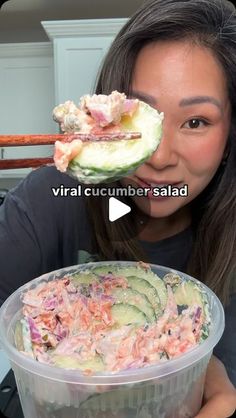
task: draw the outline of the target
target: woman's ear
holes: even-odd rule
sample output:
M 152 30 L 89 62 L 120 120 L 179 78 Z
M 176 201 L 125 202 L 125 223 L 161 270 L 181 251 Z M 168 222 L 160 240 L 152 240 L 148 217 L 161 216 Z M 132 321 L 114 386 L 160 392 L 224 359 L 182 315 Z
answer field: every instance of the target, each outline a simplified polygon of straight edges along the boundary
M 225 166 L 229 155 L 229 148 L 228 144 L 227 144 L 225 149 L 221 163 L 221 165 Z

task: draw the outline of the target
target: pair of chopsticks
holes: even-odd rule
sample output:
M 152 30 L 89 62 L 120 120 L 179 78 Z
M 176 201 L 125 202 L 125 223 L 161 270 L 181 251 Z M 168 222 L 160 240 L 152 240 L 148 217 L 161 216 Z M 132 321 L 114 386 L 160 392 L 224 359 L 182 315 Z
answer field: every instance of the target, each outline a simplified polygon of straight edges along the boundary
M 108 141 L 129 140 L 137 139 L 141 137 L 141 133 L 137 132 L 115 132 L 113 133 L 100 133 L 96 134 L 90 133 L 67 134 L 27 135 L 0 135 L 0 147 L 22 146 L 45 145 L 53 145 L 56 141 L 69 142 L 78 139 L 84 142 Z M 34 158 L 10 159 L 0 159 L 0 170 L 10 169 L 27 168 L 35 168 L 39 167 L 43 165 L 47 165 L 54 164 L 53 157 L 36 157 Z

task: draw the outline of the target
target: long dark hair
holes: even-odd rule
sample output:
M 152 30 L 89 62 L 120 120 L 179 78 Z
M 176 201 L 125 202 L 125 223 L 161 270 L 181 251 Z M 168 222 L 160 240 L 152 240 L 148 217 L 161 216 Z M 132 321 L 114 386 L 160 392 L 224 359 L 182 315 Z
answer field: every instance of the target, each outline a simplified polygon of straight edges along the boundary
M 110 94 L 114 89 L 129 94 L 135 62 L 138 54 L 143 46 L 153 41 L 166 40 L 188 40 L 211 50 L 223 69 L 227 80 L 229 97 L 231 102 L 232 114 L 231 127 L 224 159 L 213 179 L 204 191 L 192 202 L 194 234 L 194 243 L 188 268 L 188 272 L 194 276 L 199 278 L 215 291 L 224 303 L 226 302 L 233 286 L 233 278 L 236 274 L 236 10 L 232 3 L 226 0 L 152 0 L 144 4 L 123 27 L 114 41 L 104 62 L 97 84 L 96 93 Z M 118 224 L 111 225 L 106 220 L 105 212 L 107 203 L 103 199 L 95 198 L 88 201 L 88 209 L 95 233 L 95 245 L 101 259 L 145 259 L 136 239 L 128 239 L 132 219 L 124 220 Z

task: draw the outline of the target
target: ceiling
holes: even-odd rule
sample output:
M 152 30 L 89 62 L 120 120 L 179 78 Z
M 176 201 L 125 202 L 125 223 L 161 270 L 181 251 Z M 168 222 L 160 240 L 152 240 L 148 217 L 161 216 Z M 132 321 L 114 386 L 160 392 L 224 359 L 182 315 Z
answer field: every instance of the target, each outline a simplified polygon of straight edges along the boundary
M 23 42 L 41 42 L 48 41 L 47 36 L 42 27 L 40 22 L 46 20 L 96 19 L 103 18 L 118 18 L 129 17 L 143 2 L 143 0 L 9 0 L 4 2 L 0 10 L 0 43 Z

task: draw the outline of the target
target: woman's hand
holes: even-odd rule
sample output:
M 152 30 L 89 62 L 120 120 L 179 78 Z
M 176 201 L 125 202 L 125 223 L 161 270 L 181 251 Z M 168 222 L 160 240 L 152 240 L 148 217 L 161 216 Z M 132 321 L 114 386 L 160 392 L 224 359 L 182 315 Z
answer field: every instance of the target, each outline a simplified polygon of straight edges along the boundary
M 194 418 L 224 418 L 232 416 L 236 408 L 236 390 L 230 381 L 228 377 L 225 369 L 222 363 L 213 355 L 208 366 L 206 377 L 205 387 L 204 392 L 204 403 L 202 408 L 199 412 Z

